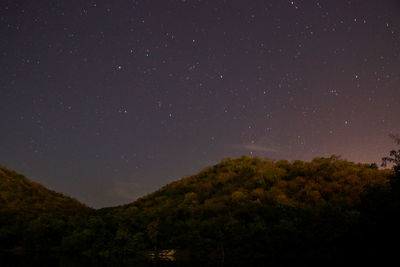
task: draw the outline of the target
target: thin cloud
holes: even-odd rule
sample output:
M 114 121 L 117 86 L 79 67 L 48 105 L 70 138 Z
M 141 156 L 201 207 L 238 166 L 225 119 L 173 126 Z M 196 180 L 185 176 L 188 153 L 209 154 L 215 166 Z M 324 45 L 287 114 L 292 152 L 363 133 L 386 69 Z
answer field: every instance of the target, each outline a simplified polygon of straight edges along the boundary
M 116 181 L 113 186 L 111 190 L 111 194 L 112 193 L 123 200 L 133 201 L 149 193 L 150 189 L 148 186 L 134 182 L 128 182 Z

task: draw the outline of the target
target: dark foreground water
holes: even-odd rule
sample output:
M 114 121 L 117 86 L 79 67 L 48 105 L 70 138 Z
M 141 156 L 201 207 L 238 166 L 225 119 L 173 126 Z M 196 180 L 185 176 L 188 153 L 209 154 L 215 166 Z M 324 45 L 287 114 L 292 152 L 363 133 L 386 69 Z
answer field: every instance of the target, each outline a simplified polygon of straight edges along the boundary
M 0 266 L 8 267 L 31 266 L 39 266 L 44 267 L 49 266 L 72 267 L 89 267 L 94 266 L 98 267 L 119 266 L 150 267 L 181 267 L 185 266 L 204 267 L 208 266 L 223 267 L 228 267 L 232 266 L 236 267 L 243 266 L 276 266 L 272 264 L 263 260 L 247 260 L 244 262 L 224 260 L 225 261 L 220 260 L 212 261 L 200 258 L 194 259 L 177 260 L 173 261 L 165 260 L 151 260 L 143 258 L 116 258 L 112 259 L 106 258 L 98 258 L 66 256 L 28 254 L 22 255 L 16 255 L 0 254 Z

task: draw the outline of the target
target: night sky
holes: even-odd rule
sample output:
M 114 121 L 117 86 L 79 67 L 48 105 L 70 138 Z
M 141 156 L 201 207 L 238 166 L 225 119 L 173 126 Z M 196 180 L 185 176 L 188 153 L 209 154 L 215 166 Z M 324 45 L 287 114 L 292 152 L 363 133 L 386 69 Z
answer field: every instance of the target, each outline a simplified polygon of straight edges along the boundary
M 400 132 L 400 0 L 296 0 L 181 0 L 45 1 L 0 1 L 0 164 L 15 170 L 52 189 L 76 198 L 92 207 L 103 207 L 127 203 L 168 183 L 196 172 L 227 157 L 246 155 L 273 159 L 310 160 L 315 157 L 336 154 L 351 161 L 371 163 L 380 161 L 394 145 L 387 135 Z

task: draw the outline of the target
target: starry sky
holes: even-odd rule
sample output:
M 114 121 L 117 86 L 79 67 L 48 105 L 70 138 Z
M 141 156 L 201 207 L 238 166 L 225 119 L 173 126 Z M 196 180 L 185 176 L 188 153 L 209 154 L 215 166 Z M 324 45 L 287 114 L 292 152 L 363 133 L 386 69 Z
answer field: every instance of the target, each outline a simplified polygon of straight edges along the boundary
M 194 173 L 226 157 L 255 156 L 272 159 L 303 160 L 335 154 L 352 161 L 369 163 L 378 162 L 394 146 L 388 135 L 400 131 L 400 1 L 390 0 L 167 0 L 84 0 L 43 0 L 37 1 L 5 0 L 0 3 L 0 164 L 24 174 L 31 179 L 57 191 L 62 192 L 96 208 L 127 203 L 170 182 Z

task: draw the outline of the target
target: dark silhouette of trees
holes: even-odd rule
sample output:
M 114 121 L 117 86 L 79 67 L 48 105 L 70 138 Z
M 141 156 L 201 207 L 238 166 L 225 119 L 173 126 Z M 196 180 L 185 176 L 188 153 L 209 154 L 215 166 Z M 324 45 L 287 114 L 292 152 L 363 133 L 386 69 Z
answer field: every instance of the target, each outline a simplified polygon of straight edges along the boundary
M 29 251 L 33 252 L 50 251 L 54 251 L 61 246 L 61 241 L 63 237 L 71 233 L 74 227 L 83 223 L 92 210 L 74 199 L 48 189 L 41 185 L 31 181 L 22 175 L 2 167 L 0 167 L 0 251 Z
M 399 221 L 395 218 L 400 208 L 399 194 L 395 193 L 393 181 L 400 180 L 391 178 L 399 174 L 400 150 L 394 150 L 383 160 L 384 164 L 393 164 L 393 170 L 378 168 L 376 164 L 358 164 L 344 160 L 337 156 L 315 158 L 312 162 L 296 161 L 275 161 L 254 157 L 228 158 L 189 177 L 183 178 L 129 204 L 117 207 L 93 210 L 86 207 L 75 200 L 49 190 L 12 171 L 0 167 L 0 250 L 58 251 L 68 254 L 81 254 L 91 256 L 111 257 L 142 256 L 155 249 L 175 249 L 193 257 L 212 257 L 226 260 L 240 258 L 262 258 L 277 262 L 283 259 L 296 260 L 343 260 L 352 258 L 359 260 L 366 256 L 387 257 L 395 254 L 388 240 L 397 237 Z M 396 134 L 393 139 L 400 145 L 400 138 Z
M 360 218 L 358 224 L 355 224 L 352 231 L 353 235 L 352 238 L 347 238 L 348 244 L 352 244 L 352 247 L 358 247 L 357 251 L 360 258 L 364 255 L 369 254 L 369 260 L 379 261 L 381 265 L 382 263 L 397 260 L 398 254 L 398 246 L 392 245 L 397 243 L 400 238 L 400 230 L 399 228 L 400 222 L 399 216 L 400 210 L 400 150 L 394 149 L 389 152 L 389 156 L 383 157 L 381 166 L 384 167 L 391 165 L 392 169 L 388 177 L 390 182 L 390 188 L 382 188 L 372 187 L 362 196 L 360 206 Z M 400 145 L 400 137 L 397 133 L 396 135 L 390 135 L 396 145 Z
M 395 173 L 396 180 L 399 180 L 400 176 L 400 148 L 397 150 L 394 149 L 390 151 L 390 155 L 382 158 L 382 166 L 385 167 L 389 164 L 388 163 L 392 164 L 394 166 L 392 167 Z M 398 134 L 391 134 L 390 136 L 396 144 L 400 146 L 400 135 Z

